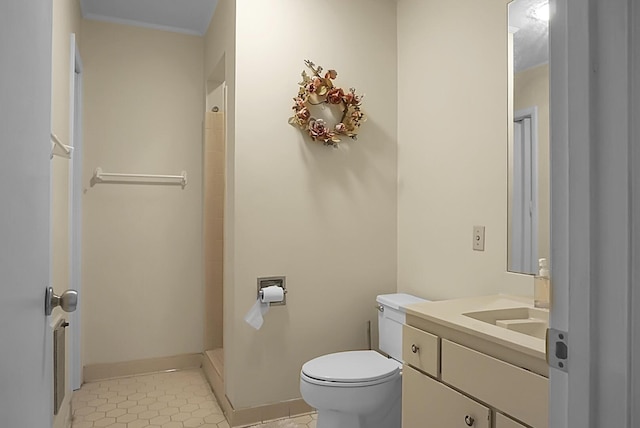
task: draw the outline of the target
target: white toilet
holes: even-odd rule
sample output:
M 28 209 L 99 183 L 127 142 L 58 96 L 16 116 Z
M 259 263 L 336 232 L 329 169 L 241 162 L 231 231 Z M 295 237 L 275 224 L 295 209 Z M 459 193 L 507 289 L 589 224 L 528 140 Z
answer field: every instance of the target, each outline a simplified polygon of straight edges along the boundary
M 401 293 L 377 296 L 378 305 L 379 343 L 380 350 L 388 354 L 391 359 L 375 351 L 354 351 L 342 352 L 321 356 L 309 361 L 303 365 L 300 377 L 300 388 L 303 399 L 318 411 L 317 428 L 401 428 L 401 408 L 402 382 L 401 378 L 402 358 L 402 325 L 405 321 L 404 307 L 409 304 L 426 301 L 417 297 Z

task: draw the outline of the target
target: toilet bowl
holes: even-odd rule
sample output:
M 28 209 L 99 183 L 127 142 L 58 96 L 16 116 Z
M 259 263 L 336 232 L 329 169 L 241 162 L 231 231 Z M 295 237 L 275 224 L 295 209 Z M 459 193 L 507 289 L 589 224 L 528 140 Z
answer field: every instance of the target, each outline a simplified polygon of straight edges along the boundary
M 303 365 L 300 377 L 300 389 L 303 399 L 310 405 L 319 410 L 317 428 L 399 428 L 401 424 L 401 366 L 397 361 L 388 358 L 374 351 L 351 351 L 325 355 L 312 360 Z
M 318 411 L 317 428 L 401 428 L 402 373 L 402 326 L 405 321 L 404 307 L 409 304 L 421 302 L 425 299 L 401 293 L 377 296 L 378 308 L 379 340 L 381 352 L 387 353 L 389 357 L 375 351 L 347 351 L 320 356 L 309 361 L 302 366 L 300 377 L 300 390 L 303 399 Z

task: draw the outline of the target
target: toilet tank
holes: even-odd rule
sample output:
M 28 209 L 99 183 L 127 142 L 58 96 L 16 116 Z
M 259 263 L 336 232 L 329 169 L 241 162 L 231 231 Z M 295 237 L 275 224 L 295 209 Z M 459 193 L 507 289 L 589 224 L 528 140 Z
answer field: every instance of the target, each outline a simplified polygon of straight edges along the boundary
M 378 306 L 379 349 L 397 361 L 402 362 L 402 326 L 406 321 L 405 306 L 410 304 L 422 302 L 427 300 L 412 295 L 401 293 L 378 295 L 376 299 Z

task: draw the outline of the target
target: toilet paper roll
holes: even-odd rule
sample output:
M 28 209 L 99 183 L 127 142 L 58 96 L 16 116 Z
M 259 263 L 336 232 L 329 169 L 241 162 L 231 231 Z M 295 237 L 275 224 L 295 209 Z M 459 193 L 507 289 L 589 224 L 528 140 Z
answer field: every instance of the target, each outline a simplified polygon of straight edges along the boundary
M 269 308 L 269 304 L 261 302 L 258 298 L 256 301 L 247 313 L 244 318 L 245 322 L 258 331 L 261 327 L 264 321 L 263 316 L 268 312 Z
M 284 299 L 284 288 L 277 286 L 268 286 L 260 290 L 260 300 L 264 303 L 269 303 L 282 302 Z

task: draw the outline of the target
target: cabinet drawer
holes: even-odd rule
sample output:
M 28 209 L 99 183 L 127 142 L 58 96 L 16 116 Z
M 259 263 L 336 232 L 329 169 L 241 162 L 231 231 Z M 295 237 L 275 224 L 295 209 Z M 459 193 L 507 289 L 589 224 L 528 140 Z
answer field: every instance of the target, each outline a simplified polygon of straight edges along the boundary
M 521 421 L 536 428 L 546 428 L 548 424 L 548 380 L 544 377 L 449 341 L 443 338 L 441 346 L 441 377 L 443 381 L 489 405 L 512 416 Z
M 435 377 L 439 375 L 439 368 L 440 342 L 438 337 L 424 331 L 411 327 L 407 325 L 403 325 L 403 344 L 402 357 L 405 363 L 409 364 Z
M 405 366 L 403 374 L 402 399 L 402 428 L 423 428 L 427 426 L 437 428 L 461 427 L 490 428 L 491 424 L 490 415 L 490 409 L 419 372 L 410 367 Z
M 496 413 L 496 428 L 526 428 L 524 425 L 520 424 L 505 416 L 499 413 Z

